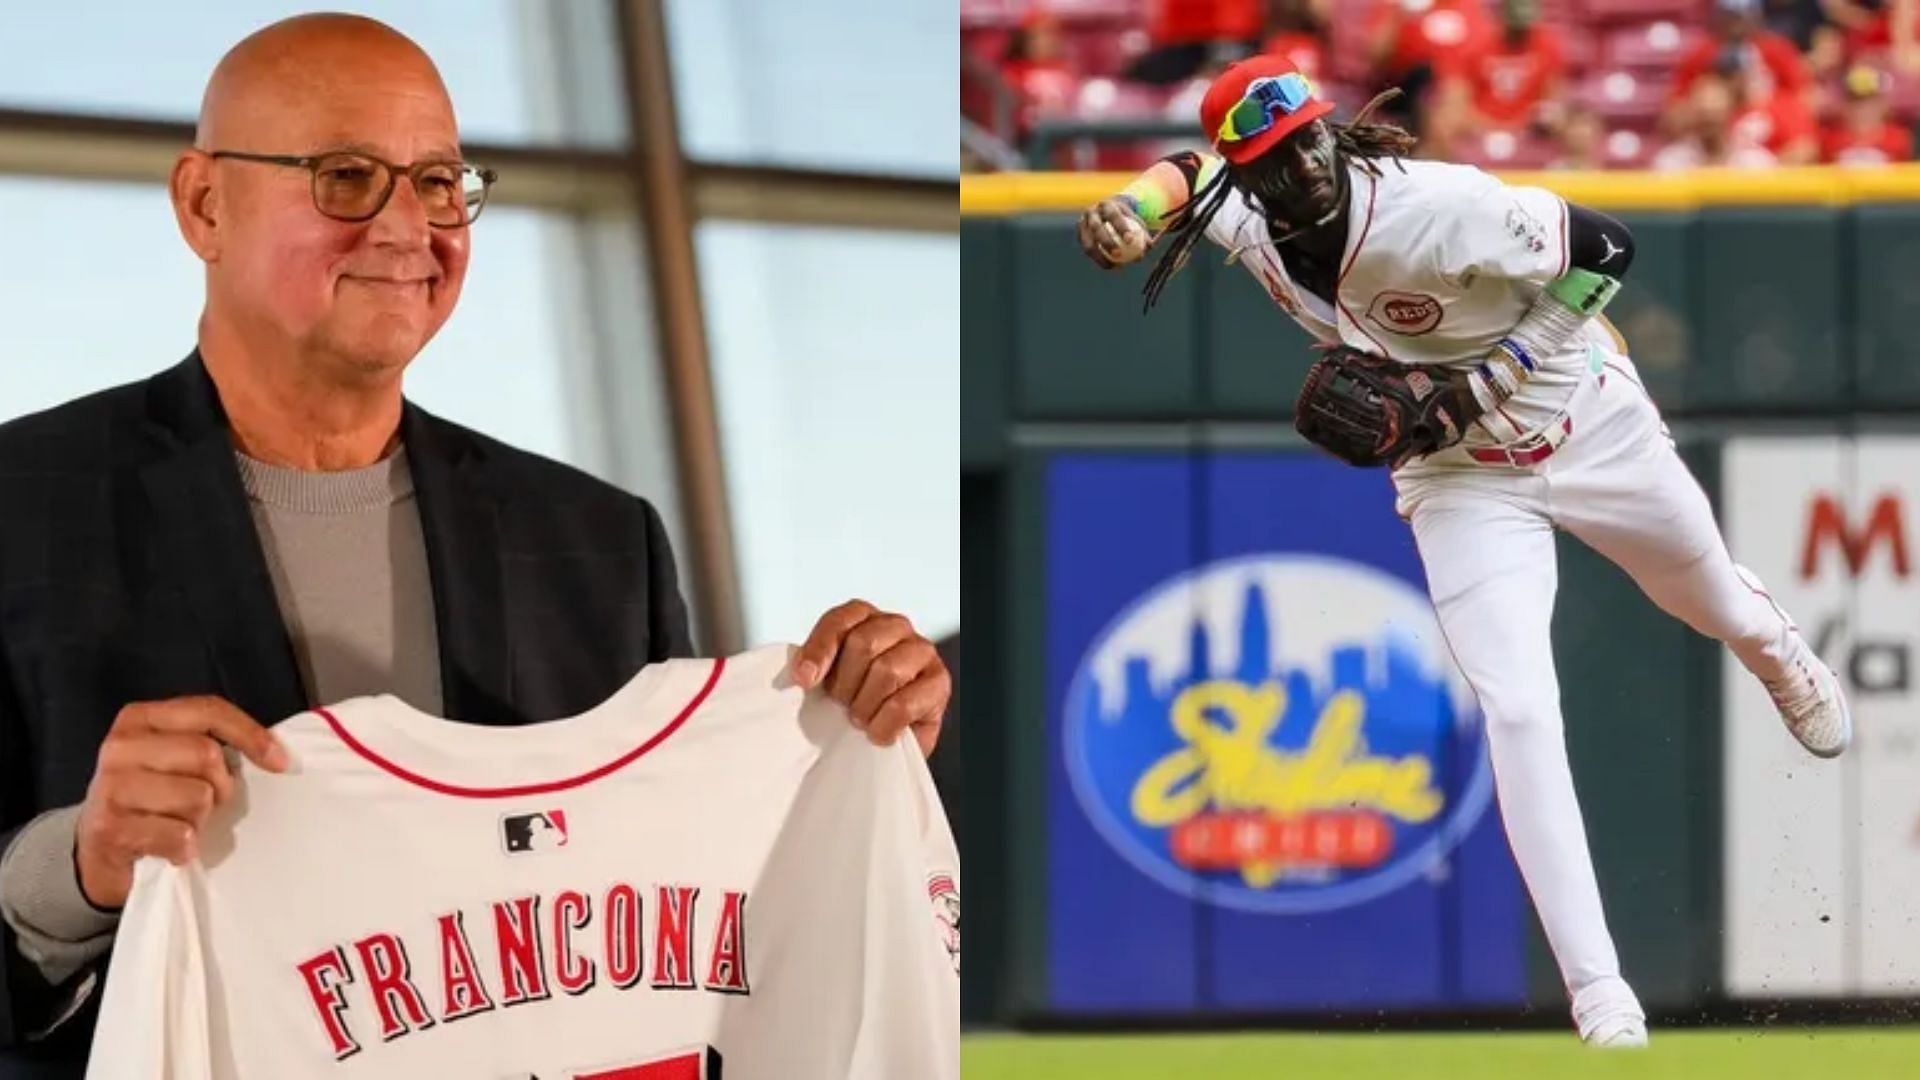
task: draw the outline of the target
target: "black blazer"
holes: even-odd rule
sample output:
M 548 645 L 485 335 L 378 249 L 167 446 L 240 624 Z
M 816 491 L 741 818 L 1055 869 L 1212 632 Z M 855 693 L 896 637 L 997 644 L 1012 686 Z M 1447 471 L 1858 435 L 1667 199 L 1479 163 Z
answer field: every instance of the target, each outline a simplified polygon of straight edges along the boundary
M 167 372 L 0 426 L 0 846 L 37 812 L 82 801 L 102 739 L 120 708 L 130 702 L 201 693 L 219 694 L 268 725 L 321 702 L 308 702 L 232 455 L 227 421 L 198 352 Z M 520 724 L 578 714 L 602 702 L 648 662 L 693 655 L 688 619 L 661 519 L 648 502 L 577 471 L 437 418 L 408 402 L 402 421 L 429 565 L 447 715 L 478 724 Z M 0 921 L 0 1077 L 79 1077 L 93 1023 L 92 1004 L 41 1042 L 26 1039 L 68 995 L 48 985 L 18 953 L 14 932 Z

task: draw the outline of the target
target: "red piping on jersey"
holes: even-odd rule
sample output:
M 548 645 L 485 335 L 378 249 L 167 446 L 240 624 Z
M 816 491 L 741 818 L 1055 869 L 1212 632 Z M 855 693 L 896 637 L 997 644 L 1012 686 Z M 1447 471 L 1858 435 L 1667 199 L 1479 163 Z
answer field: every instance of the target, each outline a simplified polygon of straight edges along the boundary
M 1344 313 L 1356 329 L 1378 348 L 1383 356 L 1392 359 L 1389 350 L 1363 326 L 1350 310 L 1346 308 L 1342 299 L 1342 288 L 1345 278 L 1357 259 L 1369 232 L 1374 209 L 1377 181 L 1369 175 L 1368 180 L 1369 190 L 1366 216 L 1363 223 L 1362 231 L 1336 281 L 1334 296 L 1336 311 L 1335 329 L 1338 334 L 1337 313 Z
M 1369 195 L 1367 213 L 1360 238 L 1356 243 L 1353 252 L 1349 255 L 1346 265 L 1342 267 L 1336 283 L 1336 291 L 1356 260 L 1361 248 L 1365 241 L 1373 213 L 1374 199 L 1377 188 L 1377 182 L 1371 175 L 1366 176 L 1369 186 Z
M 1660 417 L 1660 410 L 1658 404 L 1640 381 L 1612 361 L 1603 361 L 1603 366 L 1619 373 L 1621 377 L 1636 386 L 1643 396 L 1654 409 L 1656 413 L 1656 418 Z M 1664 422 L 1662 418 L 1662 424 L 1664 432 Z
M 640 745 L 615 759 L 589 771 L 565 779 L 508 787 L 470 787 L 444 783 L 414 772 L 382 756 L 355 738 L 331 712 L 324 708 L 313 710 L 329 724 L 336 736 L 352 750 L 371 763 L 399 779 L 439 794 L 468 798 L 499 798 L 522 797 L 564 790 L 584 785 L 621 769 L 655 748 L 678 730 L 703 703 L 717 684 L 724 670 L 726 660 L 719 658 L 712 662 L 712 669 L 704 685 L 671 721 Z
M 1625 379 L 1637 387 L 1651 403 L 1651 396 L 1647 392 L 1641 382 L 1611 360 L 1603 361 L 1603 366 L 1619 373 L 1621 377 Z
M 1797 632 L 1798 628 L 1787 614 L 1765 589 L 1757 587 L 1743 578 L 1742 582 L 1750 591 L 1759 596 L 1768 603 L 1770 607 L 1785 625 Z

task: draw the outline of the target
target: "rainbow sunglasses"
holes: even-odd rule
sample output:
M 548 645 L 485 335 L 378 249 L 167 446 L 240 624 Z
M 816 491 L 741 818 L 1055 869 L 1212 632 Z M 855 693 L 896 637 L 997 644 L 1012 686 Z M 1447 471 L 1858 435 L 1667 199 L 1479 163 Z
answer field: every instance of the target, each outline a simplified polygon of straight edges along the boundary
M 1277 76 L 1262 77 L 1249 84 L 1240 101 L 1227 112 L 1217 133 L 1217 142 L 1232 143 L 1252 138 L 1271 129 L 1281 115 L 1292 115 L 1313 100 L 1313 87 L 1305 75 L 1295 72 Z

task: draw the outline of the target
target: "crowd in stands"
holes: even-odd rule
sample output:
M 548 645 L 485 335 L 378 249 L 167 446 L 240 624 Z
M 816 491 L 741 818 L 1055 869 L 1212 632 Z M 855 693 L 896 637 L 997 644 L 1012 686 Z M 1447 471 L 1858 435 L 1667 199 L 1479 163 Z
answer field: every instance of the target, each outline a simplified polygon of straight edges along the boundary
M 1287 55 L 1338 108 L 1336 119 L 1350 119 L 1382 90 L 1400 89 L 1373 113 L 1419 134 L 1422 156 L 1506 169 L 1752 167 L 1821 162 L 1862 166 L 1913 160 L 1914 126 L 1920 119 L 1920 0 L 962 0 L 962 109 L 973 131 L 1012 149 L 1028 166 L 1138 169 L 1172 147 L 1196 144 L 1197 104 L 1209 80 L 1233 61 L 1258 51 Z

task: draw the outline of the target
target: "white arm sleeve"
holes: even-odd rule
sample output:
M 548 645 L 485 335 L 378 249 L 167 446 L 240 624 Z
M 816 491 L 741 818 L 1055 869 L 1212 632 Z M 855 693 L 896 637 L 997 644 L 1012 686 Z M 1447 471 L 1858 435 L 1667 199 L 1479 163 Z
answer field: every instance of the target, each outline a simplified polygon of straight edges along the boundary
M 1474 182 L 1447 193 L 1436 209 L 1437 237 L 1432 249 L 1441 276 L 1456 283 L 1466 274 L 1524 281 L 1541 287 L 1566 273 L 1568 262 L 1567 205 L 1558 195 L 1538 187 L 1512 186 L 1481 172 Z
M 157 857 L 144 857 L 136 863 L 132 890 L 121 918 L 88 1065 L 87 1080 L 212 1080 L 205 968 L 187 868 L 176 867 Z

